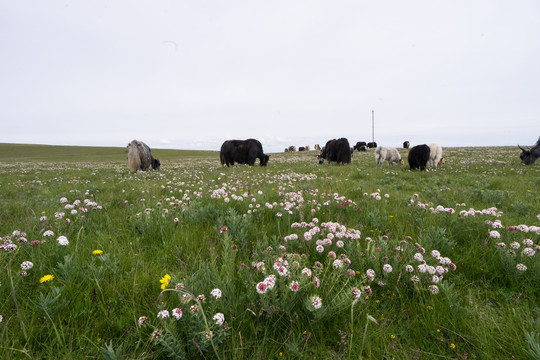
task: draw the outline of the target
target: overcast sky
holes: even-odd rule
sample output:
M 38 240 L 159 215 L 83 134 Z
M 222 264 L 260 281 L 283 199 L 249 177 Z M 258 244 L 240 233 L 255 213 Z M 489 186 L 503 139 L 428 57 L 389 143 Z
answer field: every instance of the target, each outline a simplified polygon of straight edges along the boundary
M 286 145 L 311 145 L 338 137 L 347 137 L 351 143 L 372 140 L 372 109 L 375 115 L 375 140 L 381 145 L 400 146 L 405 139 L 414 144 L 437 142 L 444 146 L 534 144 L 540 135 L 540 0 L 531 0 L 321 1 L 317 0 L 173 1 L 94 0 L 90 1 L 0 0 L 0 142 L 72 145 L 125 146 L 133 139 L 142 140 L 153 148 L 218 150 L 225 139 L 258 138 L 267 152 L 282 151 Z

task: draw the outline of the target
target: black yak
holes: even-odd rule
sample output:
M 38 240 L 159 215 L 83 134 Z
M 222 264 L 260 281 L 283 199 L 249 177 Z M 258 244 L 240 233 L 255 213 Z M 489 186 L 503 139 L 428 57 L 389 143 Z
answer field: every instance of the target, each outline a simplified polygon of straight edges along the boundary
M 419 168 L 421 171 L 425 170 L 430 157 L 430 150 L 429 145 L 423 144 L 421 145 L 417 145 L 411 148 L 409 152 L 408 157 L 409 166 L 411 170 Z
M 328 162 L 328 163 L 333 162 L 347 164 L 351 162 L 351 148 L 347 139 L 345 138 L 329 140 L 323 148 L 320 155 L 318 155 L 319 160 L 319 164 L 323 163 L 325 158 Z
M 360 151 L 366 151 L 367 147 L 367 143 L 362 141 L 361 143 L 359 140 L 354 147 L 355 150 Z
M 518 146 L 522 151 L 520 155 L 520 158 L 522 162 L 522 164 L 526 165 L 530 165 L 534 164 L 537 159 L 540 158 L 540 136 L 535 146 L 528 150 L 525 149 L 518 145 Z
M 410 147 L 410 143 L 409 141 L 405 141 L 403 144 L 403 148 L 406 149 L 408 149 Z
M 220 161 L 222 165 L 230 166 L 235 164 L 235 162 L 239 164 L 246 164 L 253 166 L 257 157 L 260 161 L 260 166 L 266 166 L 269 160 L 269 156 L 263 153 L 262 143 L 255 139 L 248 139 L 246 140 L 228 140 L 223 143 L 220 152 Z
M 138 170 L 146 171 L 151 167 L 155 170 L 159 169 L 161 164 L 159 160 L 152 157 L 150 148 L 143 142 L 135 140 L 132 140 L 127 146 L 127 152 L 128 166 L 132 172 L 136 172 Z
M 367 144 L 367 148 L 369 149 L 373 148 L 377 148 L 377 143 L 375 142 L 370 142 Z

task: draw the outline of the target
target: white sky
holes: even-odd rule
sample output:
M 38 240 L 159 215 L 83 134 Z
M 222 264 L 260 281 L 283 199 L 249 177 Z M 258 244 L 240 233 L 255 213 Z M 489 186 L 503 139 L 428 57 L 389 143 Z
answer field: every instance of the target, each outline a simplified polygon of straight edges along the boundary
M 402 1 L 238 0 L 216 1 L 192 0 L 156 1 L 98 0 L 86 1 L 0 0 L 0 142 L 108 146 L 126 146 L 133 138 L 144 141 L 153 148 L 218 150 L 225 139 L 258 138 L 267 152 L 281 151 L 288 145 L 324 144 L 330 138 L 347 137 L 351 143 L 371 140 L 371 114 L 375 110 L 375 140 L 381 145 L 400 146 L 405 139 L 414 144 L 436 142 L 444 146 L 534 144 L 540 134 L 540 0 L 450 0 Z

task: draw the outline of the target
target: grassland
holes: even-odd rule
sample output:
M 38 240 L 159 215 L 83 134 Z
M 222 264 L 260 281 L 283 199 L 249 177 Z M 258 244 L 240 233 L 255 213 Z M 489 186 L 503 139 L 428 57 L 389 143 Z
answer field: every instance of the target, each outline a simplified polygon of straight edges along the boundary
M 540 355 L 540 263 L 537 257 L 540 243 L 540 165 L 522 166 L 515 148 L 444 148 L 446 164 L 436 170 L 419 172 L 397 167 L 376 168 L 372 152 L 356 153 L 350 166 L 316 165 L 313 152 L 272 154 L 269 166 L 221 168 L 217 153 L 153 149 L 153 155 L 162 161 L 162 170 L 131 174 L 127 168 L 124 148 L 93 148 L 0 144 L 0 316 L 0 359 L 159 359 L 164 358 L 215 359 L 538 359 Z

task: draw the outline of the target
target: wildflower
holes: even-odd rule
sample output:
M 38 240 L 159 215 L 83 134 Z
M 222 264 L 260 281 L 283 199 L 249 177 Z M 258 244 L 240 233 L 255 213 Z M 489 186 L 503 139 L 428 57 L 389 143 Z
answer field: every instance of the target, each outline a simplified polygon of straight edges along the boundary
M 319 288 L 321 284 L 321 282 L 319 278 L 315 277 L 314 276 L 314 280 L 316 288 Z
M 411 277 L 411 281 L 414 282 L 419 282 L 420 280 L 418 276 L 414 275 Z
M 157 315 L 158 318 L 163 318 L 161 319 L 168 318 L 169 318 L 169 311 L 167 310 L 161 310 Z
M 50 230 L 46 230 L 43 234 L 44 237 L 49 237 L 54 236 L 54 232 Z
M 212 290 L 210 294 L 216 298 L 217 299 L 221 298 L 222 294 L 222 291 L 220 289 L 216 288 Z
M 298 291 L 299 287 L 299 283 L 296 281 L 292 281 L 289 287 L 291 291 L 295 291 L 294 292 Z
M 197 304 L 195 304 L 190 307 L 190 311 L 191 313 L 195 313 L 199 311 L 199 308 Z
M 94 250 L 92 253 L 92 254 L 97 255 L 99 255 L 103 253 L 103 251 L 101 250 Z
M 180 308 L 176 308 L 172 310 L 172 315 L 177 319 L 175 320 L 179 320 L 182 317 L 183 313 L 181 309 Z
M 361 296 L 361 290 L 355 287 L 355 288 L 352 289 L 352 292 L 351 292 L 354 299 L 359 299 Z
M 38 240 L 34 240 L 33 242 L 32 240 L 30 244 L 32 245 L 36 245 L 40 244 L 40 241 Z
M 413 273 L 414 269 L 411 265 L 406 265 L 405 270 L 406 268 L 406 271 L 411 273 L 412 271 Z
M 500 236 L 501 236 L 499 232 L 495 230 L 491 230 L 493 231 L 490 231 L 489 236 L 493 238 L 500 238 Z
M 343 241 L 340 240 L 336 242 L 336 246 L 339 248 L 342 248 L 344 245 Z
M 533 246 L 534 244 L 532 240 L 530 239 L 524 239 L 522 243 L 524 244 L 522 245 L 529 246 Z
M 175 286 L 175 290 L 180 290 L 184 289 L 184 284 L 182 283 L 177 283 Z
M 364 287 L 364 292 L 365 290 L 366 294 L 370 295 L 372 294 L 372 290 L 370 286 L 369 285 Z
M 338 259 L 336 259 L 335 261 L 334 259 L 333 265 L 335 268 L 339 268 L 343 267 L 343 263 L 342 260 Z
M 320 253 L 324 252 L 324 247 L 322 245 L 318 245 L 316 246 L 316 250 L 319 254 Z
M 527 267 L 523 264 L 518 264 L 517 263 L 516 268 L 521 271 L 526 271 L 527 269 Z
M 259 294 L 263 294 L 267 291 L 268 287 L 264 282 L 260 282 L 256 285 L 256 289 Z
M 147 318 L 146 316 L 141 316 L 140 318 L 139 316 L 138 322 L 138 326 L 141 327 L 142 327 L 145 322 L 146 322 Z
M 388 273 L 392 272 L 392 266 L 388 264 L 384 264 L 383 267 L 383 272 L 384 270 L 387 274 Z
M 220 233 L 222 233 L 226 232 L 228 228 L 225 226 L 220 229 Z
M 20 265 L 22 270 L 28 270 L 32 268 L 33 267 L 33 263 L 29 261 L 25 261 Z
M 309 278 L 311 278 L 312 274 L 312 271 L 308 268 L 303 268 L 301 272 L 301 273 L 306 275 Z
M 440 256 L 440 252 L 436 250 L 432 250 L 434 251 L 431 251 L 431 256 L 435 258 L 439 258 Z
M 526 247 L 528 248 L 524 248 L 522 252 L 524 255 L 531 256 L 531 257 L 535 255 L 535 250 L 532 249 L 532 248 Z
M 520 244 L 517 242 L 513 242 L 510 244 L 510 248 L 511 247 L 514 249 L 518 249 L 520 248 Z
M 336 257 L 336 253 L 334 251 L 330 251 L 328 254 L 328 257 L 335 259 Z
M 368 269 L 366 272 L 366 274 L 368 281 L 373 281 L 375 277 L 375 271 L 372 269 Z
M 224 314 L 222 313 L 216 313 L 213 317 L 213 319 L 217 325 L 221 326 L 224 323 L 225 319 Z
M 321 298 L 317 296 L 313 296 L 311 299 L 311 305 L 312 305 L 314 309 L 320 309 L 322 306 L 322 300 Z
M 63 246 L 67 246 L 69 243 L 68 239 L 66 238 L 68 237 L 63 236 L 59 236 L 57 239 L 58 243 Z
M 207 340 L 211 340 L 213 337 L 213 332 L 211 331 L 206 331 L 205 334 L 205 336 Z
M 456 346 L 454 343 L 451 343 L 450 346 L 453 350 Z
M 429 289 L 431 292 L 431 293 L 435 295 L 436 294 L 438 294 L 439 290 L 439 288 L 435 285 L 431 285 L 430 284 Z
M 420 253 L 415 253 L 414 255 L 414 259 L 420 262 L 424 261 L 423 260 L 423 255 Z
M 155 329 L 152 334 L 151 337 L 152 340 L 157 340 L 162 334 L 162 333 L 159 329 Z
M 167 274 L 161 279 L 160 280 L 161 286 L 160 286 L 162 290 L 164 289 L 168 286 L 170 279 L 171 281 L 171 276 L 168 274 Z
M 264 281 L 265 285 L 269 288 L 267 289 L 272 289 L 274 287 L 276 280 L 276 276 L 272 274 L 265 278 Z
M 54 277 L 54 276 L 49 274 L 44 276 L 39 280 L 41 284 L 42 283 L 50 281 L 55 278 Z

